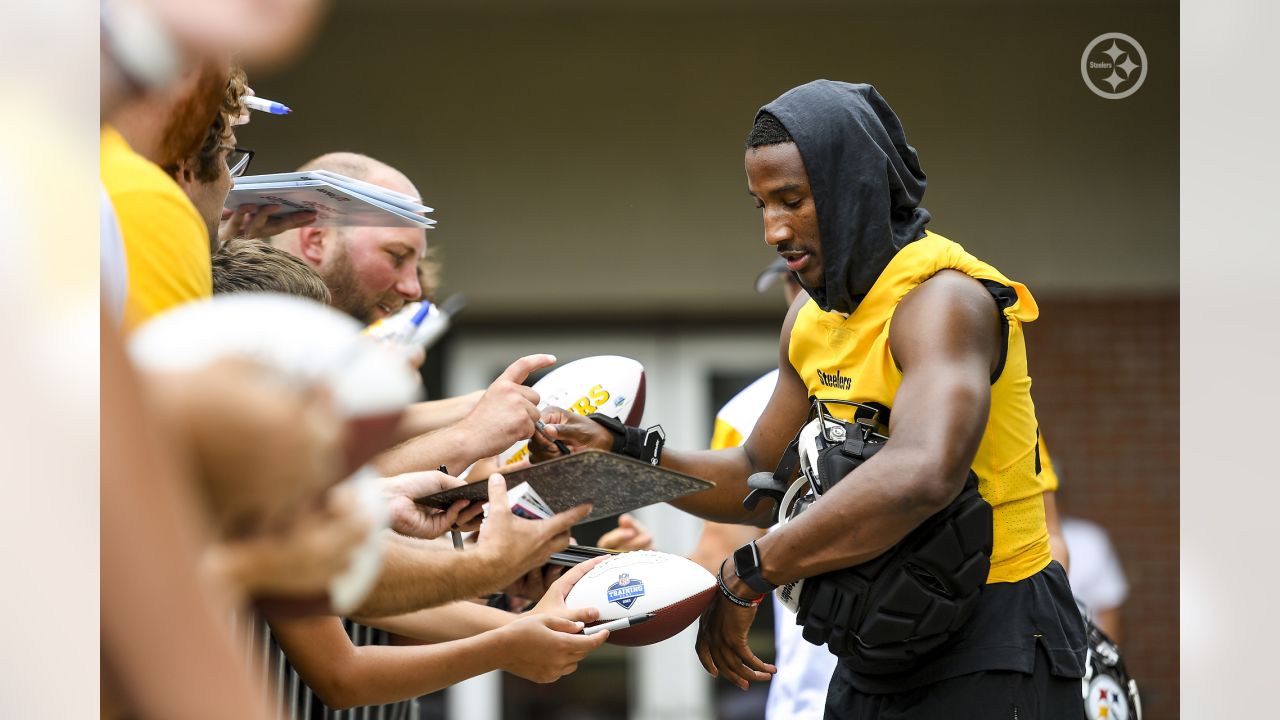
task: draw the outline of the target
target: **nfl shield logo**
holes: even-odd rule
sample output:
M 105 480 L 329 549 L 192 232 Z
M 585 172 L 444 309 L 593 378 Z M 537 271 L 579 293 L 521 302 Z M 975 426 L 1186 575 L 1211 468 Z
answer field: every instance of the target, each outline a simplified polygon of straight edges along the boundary
M 643 583 L 640 579 L 632 579 L 628 573 L 622 573 L 618 575 L 618 580 L 607 588 L 607 601 L 618 604 L 623 608 L 629 610 L 639 598 L 645 594 L 645 589 Z

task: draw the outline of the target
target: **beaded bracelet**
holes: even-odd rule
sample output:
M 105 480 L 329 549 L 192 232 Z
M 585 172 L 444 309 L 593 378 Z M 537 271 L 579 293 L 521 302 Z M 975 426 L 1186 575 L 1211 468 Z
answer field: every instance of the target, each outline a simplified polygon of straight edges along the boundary
M 764 600 L 764 594 L 754 600 L 748 600 L 740 597 L 735 594 L 728 588 L 723 579 L 723 570 L 726 560 L 721 563 L 719 571 L 716 576 L 717 584 L 721 593 L 729 600 L 733 603 L 741 607 L 750 608 L 757 606 Z

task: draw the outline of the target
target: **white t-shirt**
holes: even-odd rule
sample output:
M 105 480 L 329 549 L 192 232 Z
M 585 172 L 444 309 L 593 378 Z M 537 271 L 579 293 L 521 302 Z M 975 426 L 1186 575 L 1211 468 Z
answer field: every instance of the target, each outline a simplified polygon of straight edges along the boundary
M 770 682 L 766 711 L 766 720 L 820 720 L 824 714 L 826 694 L 838 659 L 823 646 L 815 646 L 804 640 L 794 615 L 773 597 L 777 672 Z M 716 414 L 716 432 L 719 439 L 735 438 L 737 443 L 749 436 L 768 401 L 777 382 L 777 369 L 760 378 L 736 395 Z
M 1112 609 L 1120 606 L 1126 599 L 1128 592 L 1128 583 L 1117 554 L 1105 530 L 1095 523 L 1077 518 L 1064 516 L 1061 520 L 1062 530 L 1070 555 L 1069 580 L 1077 602 L 1087 609 L 1096 612 Z
M 777 672 L 771 681 L 766 707 L 766 720 L 812 719 L 819 720 L 824 717 L 825 702 L 829 685 L 837 664 L 837 658 L 823 646 L 812 645 L 803 639 L 801 626 L 796 624 L 796 615 L 779 602 L 775 595 L 773 599 Z

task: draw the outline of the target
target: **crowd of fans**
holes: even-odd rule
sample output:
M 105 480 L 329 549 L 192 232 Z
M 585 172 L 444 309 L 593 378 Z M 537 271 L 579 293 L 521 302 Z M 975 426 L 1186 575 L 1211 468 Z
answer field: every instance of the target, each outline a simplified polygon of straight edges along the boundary
M 254 154 L 237 146 L 237 131 L 250 117 L 242 98 L 253 92 L 241 62 L 293 43 L 314 20 L 318 3 L 269 0 L 191 3 L 183 10 L 164 0 L 103 2 L 101 170 L 102 348 L 102 680 L 104 717 L 309 717 L 351 707 L 378 706 L 379 717 L 409 717 L 404 702 L 496 668 L 542 683 L 564 676 L 609 636 L 578 633 L 596 611 L 567 609 L 564 594 L 591 563 L 563 573 L 546 565 L 549 555 L 570 543 L 569 528 L 589 511 L 587 504 L 536 522 L 460 501 L 444 511 L 425 508 L 412 500 L 465 482 L 450 474 L 534 434 L 538 397 L 521 381 L 555 359 L 543 354 L 519 358 L 483 392 L 409 405 L 380 453 L 369 461 L 391 527 L 380 527 L 359 497 L 344 450 L 350 429 L 323 383 L 300 383 L 268 367 L 261 358 L 229 356 L 187 371 L 150 372 L 130 362 L 130 337 L 156 318 L 185 305 L 232 293 L 275 292 L 330 306 L 368 325 L 414 302 L 430 299 L 440 273 L 421 228 L 316 226 L 315 212 L 272 217 L 278 206 L 223 208 L 234 177 L 245 173 Z M 386 161 L 317 147 L 318 156 L 298 169 L 327 170 L 420 198 L 412 181 Z M 331 588 L 370 541 L 383 559 L 375 581 L 348 618 L 335 614 Z M 648 536 L 630 526 L 602 540 L 626 550 L 647 544 Z M 494 474 L 488 491 L 495 506 L 505 503 L 504 478 Z M 443 535 L 455 529 L 473 533 L 462 553 Z M 231 33 L 237 21 L 252 23 L 254 33 Z
M 186 370 L 157 371 L 133 364 L 127 351 L 132 337 L 157 318 L 184 306 L 235 293 L 275 293 L 333 309 L 370 326 L 419 301 L 435 302 L 441 269 L 422 228 L 320 225 L 314 211 L 281 215 L 279 205 L 225 207 L 235 178 L 248 172 L 255 153 L 237 145 L 237 130 L 250 120 L 248 63 L 278 62 L 304 40 L 324 3 L 310 0 L 104 0 L 102 20 L 101 136 L 102 430 L 102 711 L 103 717 L 330 718 L 343 709 L 376 706 L 371 717 L 409 718 L 413 699 L 497 668 L 539 683 L 560 679 L 609 637 L 579 633 L 598 613 L 565 607 L 566 592 L 594 563 L 565 570 L 546 565 L 550 555 L 570 544 L 570 528 L 591 510 L 586 504 L 542 520 L 529 520 L 461 500 L 443 511 L 416 504 L 414 499 L 464 484 L 460 472 L 535 434 L 539 397 L 523 380 L 556 360 L 544 354 L 518 358 L 483 392 L 408 404 L 372 455 L 351 463 L 351 426 L 325 382 L 301 382 L 251 354 L 228 355 Z M 1102 531 L 1071 521 L 1072 583 L 1114 636 L 1127 585 Z M 317 156 L 296 169 L 330 172 L 421 199 L 413 181 L 387 161 L 331 148 L 316 148 Z M 714 572 L 721 557 L 760 533 L 711 524 L 694 557 Z M 339 609 L 336 586 L 371 545 L 379 565 L 353 606 Z M 623 515 L 618 529 L 600 538 L 599 546 L 630 551 L 652 543 L 644 528 Z M 818 651 L 826 664 L 789 661 L 798 677 L 781 682 L 824 689 L 835 660 Z M 1055 557 L 1068 564 L 1051 492 L 1046 496 Z M 506 505 L 506 480 L 496 473 L 488 477 L 491 505 Z M 461 553 L 446 533 L 471 533 Z M 400 359 L 417 369 L 424 356 L 411 350 Z M 375 502 L 360 496 L 375 487 Z

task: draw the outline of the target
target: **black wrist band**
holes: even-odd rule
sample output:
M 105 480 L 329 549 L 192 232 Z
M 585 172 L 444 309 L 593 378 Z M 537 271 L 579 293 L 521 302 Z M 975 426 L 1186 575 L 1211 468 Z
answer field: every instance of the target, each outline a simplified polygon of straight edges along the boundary
M 735 573 L 740 580 L 754 591 L 764 594 L 772 592 L 777 586 L 770 583 L 762 576 L 761 560 L 758 548 L 754 540 L 737 549 L 732 555 L 734 563 Z
M 665 433 L 659 424 L 646 429 L 624 425 L 620 420 L 600 413 L 593 413 L 586 416 L 608 430 L 613 436 L 612 452 L 634 458 L 653 465 L 659 465 L 662 450 L 665 444 Z
M 718 587 L 722 595 L 726 597 L 731 602 L 741 607 L 748 608 L 752 608 L 758 606 L 766 595 L 762 595 L 753 601 L 738 596 L 728 588 L 723 579 L 723 571 L 726 560 L 721 565 L 716 577 Z

